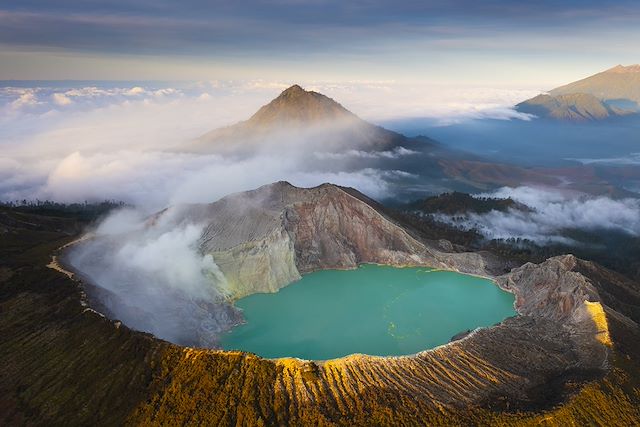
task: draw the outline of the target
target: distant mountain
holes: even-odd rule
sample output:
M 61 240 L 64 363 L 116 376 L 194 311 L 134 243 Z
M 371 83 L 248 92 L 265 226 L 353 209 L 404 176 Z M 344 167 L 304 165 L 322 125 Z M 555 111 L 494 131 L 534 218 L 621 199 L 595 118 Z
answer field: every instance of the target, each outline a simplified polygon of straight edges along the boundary
M 581 121 L 600 120 L 612 117 L 632 114 L 640 112 L 640 65 L 623 66 L 619 65 L 610 69 L 570 84 L 553 89 L 546 94 L 542 94 L 521 103 L 516 106 L 519 111 L 531 114 L 544 118 L 573 121 Z
M 610 69 L 570 84 L 553 89 L 549 93 L 554 96 L 575 93 L 583 93 L 590 94 L 604 101 L 627 100 L 640 103 L 640 64 L 626 66 L 618 65 Z
M 546 94 L 542 94 L 517 105 L 519 111 L 541 117 L 563 120 L 577 121 L 594 120 L 604 119 L 612 116 L 625 114 L 624 110 L 609 106 L 591 94 L 581 93 L 572 93 L 555 96 Z
M 307 91 L 298 85 L 294 85 L 283 91 L 277 98 L 262 107 L 249 119 L 231 126 L 211 131 L 199 138 L 190 145 L 190 151 L 224 153 L 241 153 L 270 145 L 281 147 L 291 144 L 295 147 L 304 142 L 305 147 L 322 150 L 367 149 L 386 150 L 406 144 L 409 139 L 404 136 L 366 122 L 329 97 L 313 91 Z
M 359 118 L 331 98 L 317 92 L 304 90 L 301 86 L 296 84 L 283 91 L 279 96 L 259 109 L 250 119 L 245 122 L 245 126 L 258 127 L 267 127 L 280 126 L 286 124 L 287 126 L 298 125 L 307 126 L 311 124 L 326 121 L 344 120 L 358 122 Z

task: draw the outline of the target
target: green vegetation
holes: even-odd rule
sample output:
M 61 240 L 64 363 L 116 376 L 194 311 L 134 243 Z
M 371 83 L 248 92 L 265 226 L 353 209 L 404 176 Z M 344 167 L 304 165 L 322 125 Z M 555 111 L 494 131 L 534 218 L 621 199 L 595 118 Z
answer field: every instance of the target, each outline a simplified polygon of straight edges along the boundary
M 438 196 L 431 197 L 411 203 L 408 207 L 409 210 L 417 210 L 423 213 L 441 213 L 451 215 L 466 213 L 475 213 L 480 214 L 489 212 L 495 210 L 503 212 L 512 209 L 528 210 L 528 208 L 510 198 L 505 199 L 482 197 L 473 197 L 467 193 L 455 192 L 450 193 L 444 193 Z
M 83 203 L 72 203 L 68 204 L 50 201 L 43 201 L 39 200 L 31 201 L 25 199 L 8 202 L 0 202 L 0 209 L 9 207 L 12 212 L 16 212 L 41 215 L 64 218 L 72 218 L 79 221 L 93 221 L 104 215 L 113 209 L 127 206 L 124 202 L 106 200 L 101 202 L 95 203 L 86 201 Z

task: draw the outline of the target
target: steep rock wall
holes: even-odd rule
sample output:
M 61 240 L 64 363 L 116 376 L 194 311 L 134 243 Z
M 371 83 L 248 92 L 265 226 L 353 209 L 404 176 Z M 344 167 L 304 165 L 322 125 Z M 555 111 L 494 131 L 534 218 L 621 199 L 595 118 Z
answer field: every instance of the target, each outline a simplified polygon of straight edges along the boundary
M 292 282 L 301 278 L 295 263 L 293 244 L 288 233 L 283 230 L 275 228 L 272 232 L 260 239 L 246 242 L 229 249 L 209 252 L 227 280 L 227 287 L 224 291 L 237 299 L 258 292 L 274 292 Z
M 392 223 L 371 207 L 336 187 L 331 187 L 325 196 L 296 203 L 286 210 L 284 216 L 284 226 L 292 236 L 294 241 L 296 262 L 301 273 L 323 269 L 342 269 L 353 268 L 362 263 L 375 263 L 393 265 L 423 265 L 427 263 L 436 264 L 435 258 L 430 254 L 425 246 L 408 235 L 403 229 Z

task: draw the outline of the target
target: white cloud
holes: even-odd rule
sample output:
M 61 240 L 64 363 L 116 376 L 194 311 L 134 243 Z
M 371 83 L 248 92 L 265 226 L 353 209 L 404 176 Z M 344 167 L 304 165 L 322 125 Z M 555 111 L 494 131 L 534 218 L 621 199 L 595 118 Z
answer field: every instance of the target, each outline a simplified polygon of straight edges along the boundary
M 42 104 L 38 99 L 35 90 L 27 89 L 22 90 L 13 92 L 18 96 L 9 102 L 8 106 L 10 110 L 19 110 L 24 108 L 33 107 Z
M 401 157 L 418 154 L 418 152 L 413 150 L 407 149 L 403 147 L 397 147 L 392 150 L 380 151 L 369 151 L 349 149 L 342 152 L 315 152 L 314 155 L 320 159 L 346 159 L 351 158 L 374 159 L 379 159 L 383 158 L 392 159 L 397 159 Z
M 126 91 L 125 94 L 131 96 L 140 95 L 145 93 L 146 92 L 144 88 L 137 86 L 134 87 Z
M 210 201 L 229 192 L 244 190 L 280 179 L 298 180 L 300 184 L 313 185 L 337 179 L 341 184 L 354 186 L 377 197 L 386 196 L 387 182 L 399 178 L 365 166 L 357 170 L 332 170 L 356 160 L 361 163 L 378 159 L 396 159 L 415 155 L 413 151 L 403 148 L 379 152 L 351 148 L 341 153 L 315 153 L 303 144 L 287 146 L 287 156 L 277 156 L 265 149 L 250 158 L 232 162 L 213 156 L 200 156 L 175 153 L 176 148 L 210 130 L 244 120 L 290 83 L 286 82 L 254 81 L 237 82 L 216 81 L 185 83 L 179 87 L 124 84 L 117 86 L 99 84 L 71 87 L 0 88 L 0 114 L 0 135 L 0 144 L 4 158 L 12 161 L 1 166 L 4 179 L 0 187 L 0 198 L 51 198 L 68 201 L 102 198 L 116 199 L 156 206 L 177 201 Z M 505 103 L 524 95 L 511 89 L 411 87 L 391 82 L 365 82 L 340 83 L 314 82 L 305 86 L 326 93 L 365 118 L 433 114 L 451 118 L 462 111 L 480 110 Z M 331 160 L 337 160 L 330 172 L 315 167 L 315 162 L 330 166 Z M 462 106 L 454 97 L 463 96 L 472 100 Z
M 597 158 L 572 158 L 566 159 L 579 162 L 586 165 L 594 164 L 617 165 L 640 165 L 640 153 L 629 153 L 629 155 L 624 157 Z
M 55 105 L 60 106 L 66 106 L 72 104 L 73 102 L 69 97 L 64 94 L 60 93 L 54 93 L 52 96 L 53 101 Z
M 532 208 L 531 212 L 525 210 L 511 209 L 506 212 L 492 211 L 485 214 L 468 214 L 461 220 L 439 215 L 438 219 L 468 228 L 476 228 L 485 236 L 492 239 L 523 238 L 538 242 L 546 242 L 553 241 L 567 243 L 576 243 L 563 235 L 563 231 L 568 229 L 593 230 L 607 229 L 620 231 L 636 236 L 640 235 L 640 200 L 631 198 L 617 199 L 601 196 L 593 196 L 576 192 L 569 192 L 548 188 L 525 187 L 514 188 L 504 187 L 494 192 L 477 195 L 483 197 L 511 198 Z
M 537 87 L 524 88 L 507 86 L 501 87 L 487 87 L 457 86 L 429 84 L 407 84 L 392 82 L 369 83 L 365 82 L 352 82 L 350 83 L 318 83 L 312 86 L 319 91 L 340 101 L 343 105 L 367 119 L 376 122 L 404 118 L 428 118 L 445 125 L 471 119 L 491 118 L 505 120 L 517 119 L 530 120 L 533 116 L 518 112 L 512 108 L 517 103 L 537 95 L 541 90 Z

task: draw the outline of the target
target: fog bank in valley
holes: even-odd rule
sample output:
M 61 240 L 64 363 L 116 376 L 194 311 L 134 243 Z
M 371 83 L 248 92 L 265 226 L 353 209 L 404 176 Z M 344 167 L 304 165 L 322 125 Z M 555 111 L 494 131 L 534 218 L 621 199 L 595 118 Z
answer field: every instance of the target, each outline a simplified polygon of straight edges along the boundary
M 172 84 L 98 82 L 72 86 L 42 82 L 0 87 L 0 200 L 45 199 L 68 202 L 114 199 L 159 209 L 176 202 L 208 202 L 232 192 L 250 189 L 274 181 L 287 180 L 300 185 L 316 185 L 326 181 L 357 188 L 373 197 L 383 198 L 389 195 L 388 181 L 395 178 L 393 173 L 378 171 L 372 164 L 346 170 L 312 168 L 319 158 L 302 142 L 287 145 L 287 152 L 279 152 L 276 147 L 238 161 L 218 156 L 180 153 L 175 150 L 208 131 L 246 119 L 291 83 L 258 81 L 232 82 L 213 81 Z M 454 88 L 397 84 L 393 82 L 370 82 L 328 83 L 317 82 L 304 85 L 307 89 L 320 91 L 332 97 L 365 119 L 375 122 L 389 117 L 425 114 L 440 118 L 461 118 L 479 114 L 504 116 L 504 110 L 534 91 L 503 88 Z M 398 156 L 406 153 L 374 154 L 355 149 L 340 156 L 356 158 Z M 458 101 L 464 95 L 465 103 Z
M 572 244 L 577 243 L 565 235 L 568 230 L 582 230 L 591 231 L 612 230 L 634 236 L 640 236 L 640 200 L 635 198 L 614 199 L 603 196 L 593 196 L 581 193 L 565 191 L 551 188 L 537 188 L 524 186 L 515 188 L 505 187 L 492 192 L 476 195 L 479 197 L 510 198 L 525 205 L 530 209 L 511 208 L 505 212 L 495 210 L 482 214 L 470 213 L 460 216 L 452 217 L 437 215 L 439 220 L 468 229 L 475 228 L 489 239 L 504 239 L 515 238 L 526 239 L 542 244 L 553 242 Z

